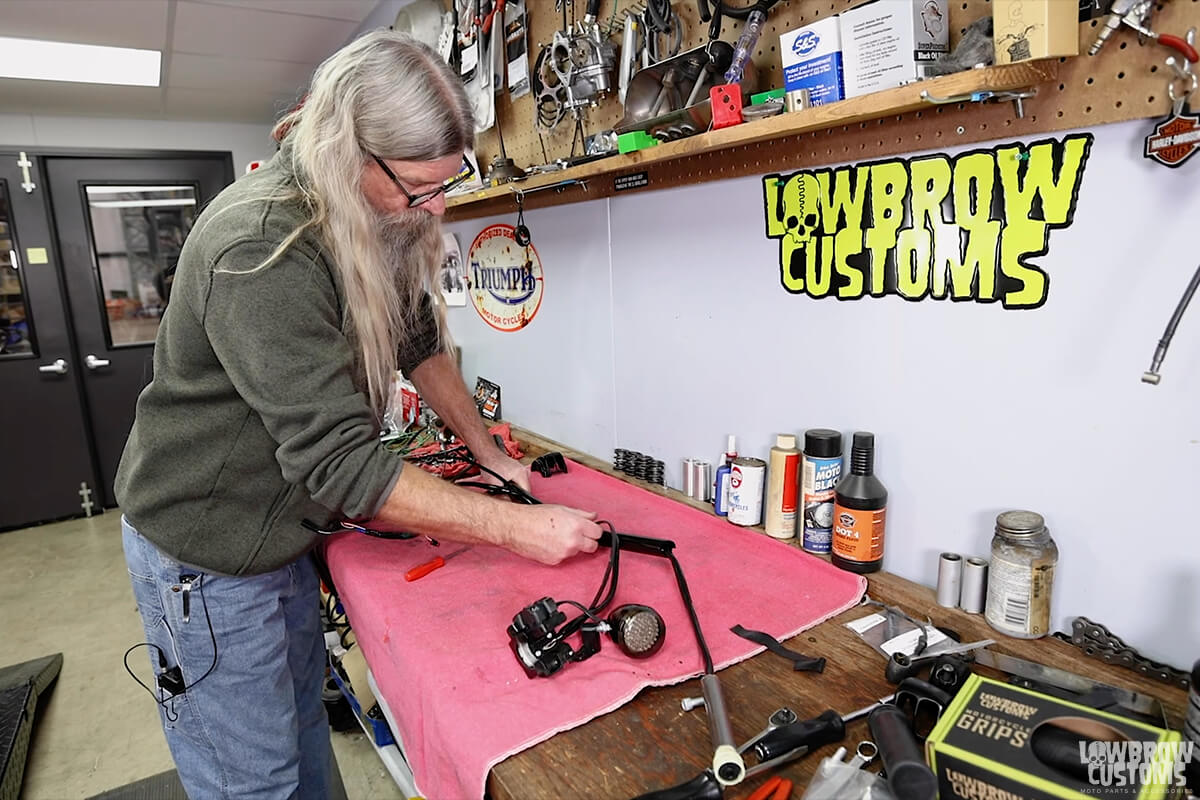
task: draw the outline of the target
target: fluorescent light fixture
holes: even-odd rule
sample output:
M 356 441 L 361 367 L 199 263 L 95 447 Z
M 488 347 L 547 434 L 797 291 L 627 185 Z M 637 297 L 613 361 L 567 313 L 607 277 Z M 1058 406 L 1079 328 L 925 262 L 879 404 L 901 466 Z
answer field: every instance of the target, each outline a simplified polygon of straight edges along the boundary
M 157 87 L 160 81 L 161 51 L 4 37 L 0 37 L 0 78 L 6 78 Z
M 144 199 L 141 200 L 90 201 L 89 206 L 95 208 L 122 208 L 131 207 L 196 206 L 196 199 Z
M 90 185 L 86 187 L 87 195 L 100 194 L 145 193 L 151 193 L 173 191 L 192 191 L 194 187 L 189 185 Z

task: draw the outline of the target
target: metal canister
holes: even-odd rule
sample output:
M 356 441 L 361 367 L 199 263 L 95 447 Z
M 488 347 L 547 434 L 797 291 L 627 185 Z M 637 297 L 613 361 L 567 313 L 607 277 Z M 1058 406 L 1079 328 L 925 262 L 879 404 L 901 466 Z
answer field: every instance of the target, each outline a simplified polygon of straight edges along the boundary
M 692 458 L 683 458 L 681 468 L 681 474 L 682 484 L 681 491 L 689 497 L 694 497 L 695 493 L 694 478 L 695 480 L 694 461 Z
M 694 499 L 702 501 L 708 501 L 712 482 L 711 466 L 708 461 L 698 459 L 692 461 L 692 467 L 693 477 L 692 481 L 693 491 L 691 495 Z
M 761 459 L 746 457 L 739 457 L 732 462 L 730 479 L 728 520 L 732 523 L 743 526 L 752 526 L 760 524 L 762 520 L 762 508 L 766 469 L 766 462 Z

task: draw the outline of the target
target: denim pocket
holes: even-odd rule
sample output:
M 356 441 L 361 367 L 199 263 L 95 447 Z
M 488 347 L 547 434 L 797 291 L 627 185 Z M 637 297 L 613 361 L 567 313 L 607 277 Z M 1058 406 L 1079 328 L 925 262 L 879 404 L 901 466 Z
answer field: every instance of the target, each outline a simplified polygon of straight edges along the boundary
M 122 528 L 123 547 L 129 574 L 136 581 L 153 583 L 155 579 L 155 564 L 150 558 L 152 547 L 146 539 L 122 516 L 121 520 Z M 138 589 L 135 582 L 135 596 Z

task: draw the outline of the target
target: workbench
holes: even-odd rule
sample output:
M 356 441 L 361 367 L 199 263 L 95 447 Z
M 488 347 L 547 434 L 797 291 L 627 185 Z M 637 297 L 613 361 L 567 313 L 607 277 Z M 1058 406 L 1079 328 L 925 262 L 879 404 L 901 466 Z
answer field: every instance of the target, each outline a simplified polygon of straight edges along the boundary
M 703 707 L 686 713 L 681 707 L 682 698 L 700 695 L 698 680 L 644 691 L 624 706 L 508 758 L 492 769 L 487 786 L 491 800 L 536 800 L 543 798 L 627 799 L 648 791 L 669 787 L 696 776 L 710 764 L 712 750 Z M 843 714 L 866 706 L 893 690 L 884 678 L 885 659 L 844 625 L 873 611 L 856 607 L 814 627 L 783 645 L 828 660 L 824 673 L 795 672 L 785 660 L 766 652 L 719 672 L 735 738 L 741 743 L 763 729 L 770 714 L 784 705 L 806 719 L 830 708 Z M 870 598 L 898 606 L 920 620 L 928 614 L 935 624 L 958 632 L 963 641 L 995 638 L 992 650 L 1072 671 L 1102 682 L 1155 696 L 1163 702 L 1171 727 L 1181 728 L 1186 692 L 1091 658 L 1067 643 L 1050 638 L 1032 641 L 1010 638 L 991 629 L 982 616 L 937 606 L 933 590 L 882 571 L 868 576 Z M 530 459 L 555 450 L 573 460 L 662 495 L 711 512 L 711 507 L 671 489 L 651 485 L 613 470 L 610 464 L 515 427 L 513 433 Z M 820 760 L 838 748 L 831 744 L 774 772 L 794 782 L 793 800 L 800 798 Z M 845 745 L 852 753 L 857 742 L 870 737 L 865 719 L 849 724 Z M 767 776 L 758 776 L 724 792 L 727 800 L 746 798 Z

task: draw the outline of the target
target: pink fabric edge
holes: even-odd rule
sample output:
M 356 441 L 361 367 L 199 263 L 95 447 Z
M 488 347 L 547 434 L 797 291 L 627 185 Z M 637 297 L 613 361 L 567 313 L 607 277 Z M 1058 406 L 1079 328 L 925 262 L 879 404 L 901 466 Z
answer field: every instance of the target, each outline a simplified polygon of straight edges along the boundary
M 702 675 L 702 670 L 673 681 L 647 682 L 638 687 L 627 696 L 612 704 L 571 723 L 565 724 L 549 731 L 545 735 L 534 737 L 486 764 L 487 771 L 484 777 L 485 794 L 488 778 L 493 768 L 503 761 L 559 734 L 588 723 L 603 715 L 618 709 L 632 700 L 644 689 L 674 685 L 694 679 Z M 860 590 L 858 599 L 843 606 L 806 626 L 802 626 L 791 632 L 777 638 L 782 642 L 815 627 L 844 612 L 861 604 L 862 595 L 865 591 L 868 583 L 866 577 L 858 576 Z M 766 651 L 765 647 L 759 647 L 744 656 L 730 659 L 713 666 L 717 672 L 735 664 L 740 663 Z M 414 772 L 414 785 L 424 795 Z

